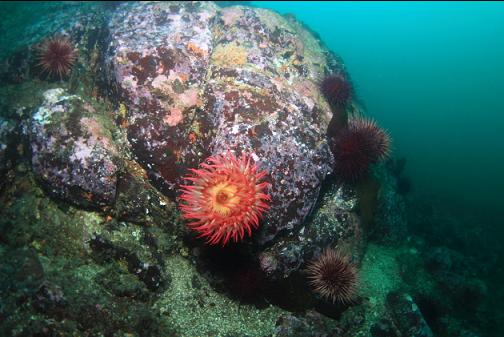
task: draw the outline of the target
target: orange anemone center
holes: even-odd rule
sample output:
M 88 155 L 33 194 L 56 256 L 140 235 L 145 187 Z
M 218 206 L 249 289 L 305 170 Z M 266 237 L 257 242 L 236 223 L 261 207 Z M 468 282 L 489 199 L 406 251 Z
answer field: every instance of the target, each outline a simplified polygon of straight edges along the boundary
M 226 202 L 229 198 L 230 197 L 226 192 L 222 191 L 221 191 L 217 194 L 216 198 L 217 202 L 222 204 Z
M 229 215 L 236 207 L 240 202 L 240 198 L 237 194 L 237 190 L 238 190 L 236 186 L 227 182 L 221 182 L 209 188 L 208 193 L 210 197 L 209 208 L 214 212 L 220 215 L 225 216 Z

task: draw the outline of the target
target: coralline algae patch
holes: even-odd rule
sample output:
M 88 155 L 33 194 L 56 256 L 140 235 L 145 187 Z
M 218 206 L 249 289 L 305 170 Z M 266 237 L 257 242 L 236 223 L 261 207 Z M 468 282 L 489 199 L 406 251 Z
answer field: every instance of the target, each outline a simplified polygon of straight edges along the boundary
M 247 62 L 248 52 L 246 48 L 241 46 L 236 42 L 231 42 L 224 45 L 218 45 L 215 49 L 212 55 L 212 64 L 216 66 L 223 67 L 237 67 L 245 65 Z
M 315 85 L 323 74 L 330 71 L 327 64 L 337 64 L 320 44 L 295 21 L 289 21 L 273 12 L 240 6 L 220 9 L 211 2 L 162 4 L 142 3 L 126 6 L 115 14 L 110 24 L 112 43 L 109 51 L 111 70 L 120 87 L 121 102 L 127 106 L 127 114 L 118 118 L 124 120 L 129 141 L 133 152 L 155 185 L 165 194 L 174 197 L 181 178 L 189 168 L 195 168 L 208 156 L 232 149 L 238 155 L 243 151 L 252 153 L 260 168 L 268 171 L 271 181 L 272 211 L 268 213 L 260 240 L 266 242 L 274 238 L 279 231 L 296 229 L 314 205 L 323 179 L 331 172 L 332 158 L 326 139 L 326 129 L 332 113 Z M 311 47 L 309 51 L 303 47 L 304 42 Z

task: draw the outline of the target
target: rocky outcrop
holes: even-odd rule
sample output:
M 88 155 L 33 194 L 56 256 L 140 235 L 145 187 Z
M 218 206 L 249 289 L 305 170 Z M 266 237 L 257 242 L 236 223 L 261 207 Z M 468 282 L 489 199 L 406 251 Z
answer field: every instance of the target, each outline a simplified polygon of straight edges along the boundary
M 266 216 L 258 241 L 262 244 L 269 242 L 279 235 L 296 233 L 314 206 L 324 179 L 331 171 L 332 159 L 325 136 L 331 113 L 327 104 L 320 94 L 317 83 L 328 70 L 328 64 L 335 63 L 317 40 L 298 23 L 266 10 L 236 6 L 220 9 L 212 3 L 172 3 L 162 4 L 140 3 L 121 7 L 110 23 L 111 45 L 108 65 L 112 83 L 118 83 L 120 95 L 118 103 L 124 107 L 118 117 L 120 125 L 126 129 L 131 148 L 138 160 L 147 171 L 151 180 L 163 193 L 175 197 L 182 176 L 186 174 L 188 168 L 195 168 L 209 156 L 230 149 L 238 153 L 245 151 L 251 153 L 260 168 L 270 172 L 272 207 Z

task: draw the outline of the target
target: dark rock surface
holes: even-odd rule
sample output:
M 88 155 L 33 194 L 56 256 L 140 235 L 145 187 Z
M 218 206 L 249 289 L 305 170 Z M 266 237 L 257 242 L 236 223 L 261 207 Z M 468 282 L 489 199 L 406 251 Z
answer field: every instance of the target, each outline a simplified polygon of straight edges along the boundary
M 116 158 L 118 153 L 109 130 L 102 124 L 107 122 L 105 114 L 93 107 L 92 103 L 78 96 L 68 94 L 62 89 L 52 89 L 44 92 L 44 102 L 34 114 L 29 130 L 32 155 L 32 162 L 33 170 L 37 177 L 46 184 L 50 192 L 56 196 L 82 206 L 104 206 L 111 205 L 115 199 L 117 179 L 117 171 Z
M 316 209 L 310 219 L 295 235 L 285 239 L 278 240 L 271 246 L 265 249 L 259 256 L 260 265 L 262 269 L 270 278 L 275 279 L 287 278 L 291 273 L 295 272 L 304 264 L 321 253 L 327 247 L 337 247 L 351 254 L 354 261 L 360 261 L 363 253 L 364 241 L 360 219 L 354 212 L 357 202 L 355 191 L 348 187 L 334 185 L 323 194 L 320 207 Z
M 372 336 L 375 337 L 398 337 L 398 336 L 397 332 L 396 332 L 392 322 L 386 319 L 382 319 L 376 323 L 372 326 L 370 331 Z
M 393 316 L 395 323 L 402 335 L 414 337 L 432 337 L 434 336 L 432 331 L 426 322 L 418 307 L 410 295 L 399 292 L 392 292 L 387 297 L 387 304 Z
M 276 323 L 277 327 L 276 328 L 275 335 L 280 337 L 300 337 L 304 336 L 313 337 L 323 337 L 338 336 L 342 334 L 342 329 L 337 324 L 326 317 L 315 312 L 312 311 L 303 316 L 287 315 L 280 317 Z
M 16 152 L 16 147 L 18 144 L 18 140 L 19 138 L 17 126 L 14 122 L 4 119 L 0 116 L 0 181 L 0 189 L 6 179 L 5 175 L 9 169 L 13 168 L 15 162 Z

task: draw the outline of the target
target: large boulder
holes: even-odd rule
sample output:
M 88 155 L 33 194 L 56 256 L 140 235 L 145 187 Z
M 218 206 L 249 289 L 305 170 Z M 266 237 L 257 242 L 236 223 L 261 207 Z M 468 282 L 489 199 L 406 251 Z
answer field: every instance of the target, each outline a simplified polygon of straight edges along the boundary
M 257 164 L 268 172 L 272 187 L 268 192 L 272 198 L 271 209 L 266 216 L 257 239 L 260 244 L 268 243 L 280 234 L 292 234 L 296 232 L 315 205 L 323 179 L 330 173 L 333 160 L 326 139 L 326 131 L 332 115 L 329 106 L 321 95 L 317 84 L 325 74 L 339 65 L 315 38 L 295 20 L 289 20 L 268 10 L 236 6 L 219 9 L 215 4 L 208 2 L 177 2 L 173 3 L 147 3 L 125 4 L 114 15 L 109 26 L 111 42 L 106 63 L 112 86 L 118 85 L 119 124 L 126 129 L 132 151 L 155 185 L 165 194 L 174 197 L 182 178 L 189 168 L 195 168 L 210 155 L 221 153 L 229 149 L 239 154 L 244 151 L 251 153 Z

